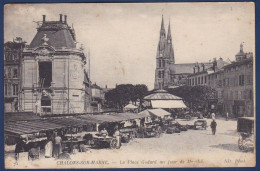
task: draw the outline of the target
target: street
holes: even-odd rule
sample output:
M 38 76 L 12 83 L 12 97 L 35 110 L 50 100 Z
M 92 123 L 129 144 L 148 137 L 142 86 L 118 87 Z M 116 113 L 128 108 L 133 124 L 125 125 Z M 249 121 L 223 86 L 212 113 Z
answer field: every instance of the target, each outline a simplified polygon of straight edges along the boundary
M 222 118 L 216 119 L 217 125 L 217 130 L 216 135 L 212 135 L 210 126 L 211 119 L 206 119 L 208 126 L 206 130 L 189 130 L 184 132 L 173 134 L 164 134 L 159 138 L 137 138 L 131 141 L 127 144 L 123 143 L 121 148 L 113 150 L 107 149 L 92 149 L 85 153 L 79 153 L 70 155 L 71 160 L 66 161 L 66 160 L 43 159 L 26 162 L 19 162 L 18 165 L 12 165 L 16 168 L 25 167 L 33 168 L 37 167 L 44 168 L 48 167 L 73 168 L 77 167 L 80 168 L 86 168 L 105 167 L 112 168 L 116 165 L 122 167 L 183 167 L 195 167 L 218 166 L 228 167 L 235 166 L 242 167 L 254 163 L 254 153 L 250 152 L 243 152 L 239 150 L 237 143 L 239 137 L 236 128 L 237 123 L 236 120 L 232 120 L 226 121 Z M 184 125 L 187 124 L 193 124 L 196 119 L 189 121 L 185 121 L 178 118 L 178 122 Z M 6 157 L 6 163 L 14 163 L 13 157 Z M 49 166 L 45 166 L 47 162 Z

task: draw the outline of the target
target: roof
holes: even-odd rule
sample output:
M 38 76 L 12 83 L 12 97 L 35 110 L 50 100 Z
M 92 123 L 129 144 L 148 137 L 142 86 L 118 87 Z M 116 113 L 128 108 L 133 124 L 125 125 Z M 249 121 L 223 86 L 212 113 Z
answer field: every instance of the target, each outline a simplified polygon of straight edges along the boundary
M 81 126 L 89 124 L 88 123 L 83 121 L 79 118 L 74 117 L 71 117 L 67 118 L 48 118 L 47 120 L 51 123 L 53 123 L 61 125 L 65 127 L 77 126 Z
M 128 120 L 144 118 L 145 117 L 147 117 L 147 115 L 142 115 L 131 113 L 115 113 L 117 114 L 100 115 L 83 115 L 79 117 L 86 122 L 91 123 L 97 123 L 114 122 L 119 122 Z
M 42 118 L 31 112 L 15 112 L 11 113 L 13 112 L 8 113 L 10 112 L 5 112 L 4 114 L 4 118 L 5 122 L 23 121 L 34 120 L 38 120 Z
M 238 120 L 249 120 L 254 121 L 256 119 L 253 117 L 239 117 Z
M 164 109 L 168 108 L 166 109 L 181 108 L 187 108 L 187 107 L 182 100 L 151 100 L 152 106 L 154 108 L 166 108 Z
M 162 109 L 148 109 L 146 110 L 145 110 L 139 113 L 139 115 L 147 115 L 147 114 L 156 116 L 161 117 L 168 116 L 172 114 Z
M 173 74 L 180 74 L 185 73 L 189 74 L 193 73 L 193 67 L 194 67 L 196 63 L 184 63 L 182 64 L 173 64 L 170 66 L 170 70 L 174 72 Z
M 33 48 L 41 46 L 44 43 L 43 38 L 45 35 L 46 33 L 46 38 L 49 39 L 45 42 L 50 46 L 52 46 L 56 48 L 66 47 L 67 48 L 75 48 L 76 46 L 76 45 L 73 39 L 72 34 L 70 27 L 66 24 L 65 23 L 53 22 L 46 22 L 39 28 L 37 33 L 29 46 L 29 48 Z
M 6 134 L 18 136 L 21 135 L 35 133 L 42 131 L 52 130 L 70 127 L 77 126 L 81 126 L 89 124 L 101 123 L 112 122 L 118 122 L 130 120 L 144 118 L 149 116 L 145 114 L 123 113 L 114 113 L 116 114 L 102 115 L 83 115 L 65 118 L 66 117 L 59 117 L 41 118 L 37 118 L 37 120 L 29 120 L 26 117 L 27 121 L 19 120 L 16 122 L 5 122 L 4 126 L 4 130 Z
M 6 134 L 19 135 L 21 135 L 35 133 L 42 131 L 58 129 L 62 128 L 65 126 L 58 124 L 52 123 L 47 120 L 33 120 L 29 121 L 19 121 L 14 124 L 15 123 L 9 122 L 4 124 L 4 130 Z
M 126 109 L 137 109 L 138 107 L 132 104 L 129 104 L 124 107 Z
M 177 96 L 173 95 L 169 93 L 165 90 L 158 90 L 154 92 L 154 93 L 144 97 L 145 100 L 180 100 L 181 98 Z
M 224 66 L 224 69 L 233 67 L 238 66 L 245 65 L 253 62 L 253 58 L 248 58 L 246 59 L 245 59 L 241 61 L 236 62 L 232 62 L 231 64 Z

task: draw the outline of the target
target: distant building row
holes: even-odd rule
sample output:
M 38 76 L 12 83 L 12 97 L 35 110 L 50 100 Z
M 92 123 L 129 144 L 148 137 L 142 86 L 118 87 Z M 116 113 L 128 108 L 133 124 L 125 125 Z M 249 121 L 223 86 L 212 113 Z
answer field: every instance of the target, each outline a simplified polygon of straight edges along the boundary
M 253 55 L 251 52 L 246 54 L 243 50 L 243 46 L 241 43 L 239 52 L 236 56 L 236 61 L 229 64 L 219 65 L 219 62 L 215 60 L 212 67 L 205 69 L 199 70 L 200 66 L 194 66 L 194 73 L 189 75 L 188 80 L 188 85 L 194 86 L 199 85 L 206 85 L 211 87 L 215 89 L 216 91 L 215 99 L 211 99 L 212 103 L 216 104 L 217 110 L 221 113 L 229 113 L 229 114 L 237 117 L 242 116 L 253 116 L 254 110 L 254 101 L 253 70 Z

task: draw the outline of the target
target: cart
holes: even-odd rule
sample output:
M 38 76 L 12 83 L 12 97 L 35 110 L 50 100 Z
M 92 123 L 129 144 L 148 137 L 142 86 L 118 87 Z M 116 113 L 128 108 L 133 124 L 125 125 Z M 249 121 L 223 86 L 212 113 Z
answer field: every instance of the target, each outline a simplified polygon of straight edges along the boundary
M 113 137 L 109 136 L 101 136 L 100 134 L 96 134 L 96 136 L 93 136 L 92 145 L 91 143 L 92 147 L 106 148 L 107 147 L 111 149 L 113 149 L 117 148 L 117 139 Z
M 131 140 L 137 137 L 137 129 L 139 128 L 127 127 L 123 127 L 125 128 L 121 128 L 120 131 L 122 139 L 123 144 L 124 143 L 127 143 Z
M 207 125 L 207 121 L 205 120 L 198 120 L 194 122 L 194 129 L 197 129 L 195 130 L 200 129 L 205 129 L 206 131 Z
M 254 151 L 255 138 L 254 137 L 254 118 L 252 117 L 239 117 L 237 123 L 237 131 L 239 135 L 238 144 L 239 149 L 246 152 L 249 151 Z
M 144 136 L 147 137 L 155 137 L 159 138 L 161 136 L 162 132 L 162 128 L 157 124 L 150 124 L 152 125 L 148 125 L 144 130 Z

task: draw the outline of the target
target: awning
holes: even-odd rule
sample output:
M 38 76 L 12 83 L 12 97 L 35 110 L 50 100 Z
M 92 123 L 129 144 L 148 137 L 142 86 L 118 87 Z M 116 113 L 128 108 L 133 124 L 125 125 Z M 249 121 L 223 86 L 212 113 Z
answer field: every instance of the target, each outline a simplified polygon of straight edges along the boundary
M 125 106 L 124 109 L 137 109 L 138 107 L 132 104 L 129 104 Z
M 42 131 L 52 130 L 56 129 L 60 129 L 64 127 L 63 125 L 52 123 L 47 120 L 36 120 L 32 121 L 25 121 L 13 122 L 9 122 L 4 124 L 4 128 L 5 134 L 14 135 L 21 135 L 35 133 Z
M 7 122 L 22 121 L 36 120 L 40 120 L 41 118 L 42 117 L 38 116 L 35 114 L 31 112 L 5 112 L 4 115 L 4 121 Z
M 152 107 L 155 108 L 168 108 L 166 109 L 175 108 L 187 108 L 187 107 L 182 100 L 152 100 L 151 103 L 152 103 Z
M 97 123 L 114 122 L 126 121 L 129 120 L 138 119 L 142 118 L 147 117 L 147 115 L 143 115 L 131 113 L 114 113 L 116 114 L 100 115 L 83 115 L 79 116 L 84 122 L 93 123 Z
M 149 109 L 144 111 L 143 111 L 138 114 L 141 115 L 147 115 L 149 112 L 149 115 L 153 115 L 159 117 L 169 116 L 172 114 L 162 109 Z
M 62 125 L 65 127 L 81 126 L 86 125 L 89 123 L 85 122 L 79 118 L 78 119 L 75 117 L 70 117 L 68 118 L 48 118 L 47 120 L 51 123 Z

